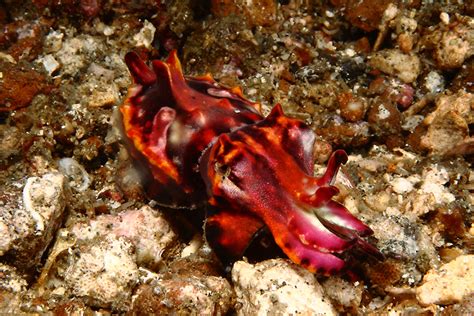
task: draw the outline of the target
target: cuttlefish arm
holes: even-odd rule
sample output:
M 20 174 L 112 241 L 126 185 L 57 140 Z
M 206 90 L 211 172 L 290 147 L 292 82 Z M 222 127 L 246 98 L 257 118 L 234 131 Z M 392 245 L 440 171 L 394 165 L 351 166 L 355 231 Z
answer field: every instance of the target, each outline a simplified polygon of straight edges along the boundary
M 268 228 L 276 243 L 291 260 L 311 271 L 326 274 L 331 274 L 340 271 L 346 263 L 338 255 L 355 246 L 374 256 L 379 256 L 379 252 L 360 237 L 372 234 L 370 228 L 355 217 L 342 205 L 331 199 L 339 190 L 333 186 L 334 179 L 341 164 L 348 160 L 345 152 L 341 150 L 334 152 L 329 161 L 326 173 L 320 178 L 312 177 L 313 167 L 308 162 L 312 154 L 312 143 L 308 144 L 300 139 L 314 140 L 313 132 L 300 121 L 286 117 L 278 104 L 269 116 L 260 122 L 240 128 L 232 132 L 221 135 L 202 157 L 200 161 L 201 174 L 206 183 L 210 204 L 214 210 L 214 214 L 208 218 L 208 225 L 215 230 L 219 229 L 220 233 L 214 243 L 230 251 L 242 251 L 242 246 L 250 242 L 254 234 L 265 224 Z

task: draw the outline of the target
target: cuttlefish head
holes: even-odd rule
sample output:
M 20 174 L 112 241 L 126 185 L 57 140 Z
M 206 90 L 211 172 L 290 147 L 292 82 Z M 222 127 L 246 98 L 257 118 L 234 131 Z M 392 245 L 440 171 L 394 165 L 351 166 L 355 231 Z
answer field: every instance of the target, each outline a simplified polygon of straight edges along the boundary
M 198 164 L 199 157 L 211 141 L 219 135 L 246 124 L 250 124 L 263 119 L 259 112 L 259 104 L 246 100 L 243 96 L 240 88 L 226 88 L 214 81 L 210 75 L 199 77 L 184 77 L 176 51 L 172 51 L 166 61 L 153 60 L 150 68 L 136 53 L 130 52 L 124 58 L 135 83 L 130 88 L 127 98 L 120 108 L 124 130 L 133 157 L 138 161 L 146 179 L 145 187 L 150 197 L 164 206 L 193 208 L 206 202 L 207 198 L 199 171 Z

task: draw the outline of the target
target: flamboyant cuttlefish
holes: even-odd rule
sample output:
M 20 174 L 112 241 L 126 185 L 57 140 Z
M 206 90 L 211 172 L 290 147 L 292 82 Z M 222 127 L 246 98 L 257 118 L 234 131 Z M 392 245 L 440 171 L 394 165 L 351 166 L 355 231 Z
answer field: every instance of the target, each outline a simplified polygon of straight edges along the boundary
M 244 98 L 240 88 L 226 88 L 214 81 L 210 75 L 199 77 L 184 77 L 176 52 L 172 52 L 166 61 L 153 60 L 151 69 L 134 53 L 127 53 L 125 60 L 135 82 L 121 108 L 125 133 L 131 145 L 132 156 L 142 161 L 151 180 L 146 187 L 148 194 L 160 204 L 177 208 L 195 208 L 207 204 L 207 216 L 205 224 L 205 233 L 209 244 L 221 256 L 237 259 L 243 254 L 256 232 L 266 226 L 277 244 L 292 261 L 313 272 L 330 274 L 341 270 L 346 262 L 337 255 L 355 246 L 376 257 L 380 256 L 378 250 L 361 238 L 372 234 L 372 230 L 354 216 L 342 205 L 331 198 L 339 192 L 333 183 L 340 165 L 346 162 L 347 156 L 343 150 L 336 150 L 330 158 L 325 174 L 319 178 L 313 176 L 313 154 L 314 132 L 301 121 L 285 116 L 280 105 L 276 105 L 266 118 L 261 115 L 259 105 Z

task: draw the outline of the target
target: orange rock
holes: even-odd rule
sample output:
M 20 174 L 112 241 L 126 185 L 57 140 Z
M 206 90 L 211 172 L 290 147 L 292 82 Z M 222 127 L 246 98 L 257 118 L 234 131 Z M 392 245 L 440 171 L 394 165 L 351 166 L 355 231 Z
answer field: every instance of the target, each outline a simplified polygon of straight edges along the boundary
M 338 97 L 338 101 L 340 108 L 341 112 L 341 116 L 346 120 L 350 122 L 356 122 L 362 119 L 365 115 L 366 111 L 368 107 L 367 102 L 363 99 L 359 97 L 355 97 L 351 92 L 341 93 Z
M 275 22 L 277 9 L 276 1 L 272 0 L 252 0 L 248 1 L 240 0 L 212 0 L 211 7 L 211 11 L 215 16 L 224 17 L 232 14 L 240 16 L 245 16 L 251 25 L 267 26 L 271 25 Z
M 384 12 L 390 3 L 397 4 L 398 1 L 394 0 L 387 1 L 383 0 L 331 0 L 332 4 L 340 9 L 343 13 L 345 17 L 350 23 L 363 30 L 369 32 L 377 29 L 381 21 Z
M 32 100 L 34 96 L 42 92 L 50 91 L 50 86 L 47 85 L 45 76 L 32 69 L 28 69 L 20 66 L 17 64 L 13 64 L 5 62 L 0 62 L 0 69 L 2 69 L 3 78 L 0 82 L 0 112 L 11 111 L 20 108 L 28 106 Z

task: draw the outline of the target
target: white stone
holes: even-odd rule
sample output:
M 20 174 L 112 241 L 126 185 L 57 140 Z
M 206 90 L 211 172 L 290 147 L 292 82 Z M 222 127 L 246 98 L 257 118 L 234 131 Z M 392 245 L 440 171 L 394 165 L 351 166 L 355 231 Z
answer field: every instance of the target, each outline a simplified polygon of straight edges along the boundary
M 40 58 L 38 58 L 38 62 L 42 64 L 46 71 L 50 76 L 57 70 L 60 68 L 60 64 L 59 63 L 51 54 L 48 54 Z
M 421 69 L 421 64 L 420 60 L 418 56 L 413 54 L 403 54 L 400 50 L 394 49 L 387 49 L 373 54 L 369 62 L 371 66 L 378 69 L 383 72 L 397 77 L 401 80 L 406 83 L 410 83 L 414 82 L 420 73 Z
M 314 275 L 306 270 L 284 259 L 273 259 L 258 263 L 254 265 L 241 261 L 235 263 L 232 270 L 232 278 L 237 296 L 238 304 L 237 315 L 337 315 L 329 300 L 325 295 L 323 289 L 316 279 Z
M 361 304 L 363 289 L 363 284 L 354 284 L 347 281 L 341 278 L 337 277 L 331 277 L 322 283 L 322 284 L 328 296 L 339 304 L 346 307 L 357 307 Z
M 392 190 L 397 193 L 400 194 L 404 194 L 412 191 L 413 189 L 413 185 L 410 181 L 405 178 L 398 177 L 391 180 L 390 185 L 392 186 Z
M 444 78 L 439 72 L 435 71 L 430 71 L 427 75 L 425 79 L 425 86 L 429 91 L 431 93 L 439 93 L 443 91 L 444 90 L 445 82 Z
M 82 165 L 78 163 L 75 159 L 67 157 L 61 158 L 58 162 L 59 171 L 63 174 L 68 178 L 70 187 L 79 192 L 85 191 L 89 186 L 91 182 L 90 176 Z
M 438 269 L 432 269 L 423 277 L 423 284 L 416 289 L 416 295 L 419 302 L 423 305 L 437 304 L 442 305 L 457 303 L 469 295 L 474 295 L 474 255 L 463 255 L 442 266 Z
M 151 267 L 156 267 L 161 263 L 163 252 L 177 243 L 177 237 L 168 222 L 159 211 L 154 210 L 148 206 L 143 206 L 142 208 L 129 210 L 123 212 L 116 215 L 102 215 L 89 222 L 76 224 L 72 229 L 72 233 L 80 240 L 91 240 L 98 236 L 105 237 L 109 235 L 113 235 L 117 237 L 123 237 L 134 245 L 136 253 L 136 260 L 139 265 L 143 265 Z
M 135 257 L 132 244 L 123 238 L 117 238 L 114 236 L 110 236 L 98 244 L 89 244 L 89 247 L 82 247 L 78 253 L 78 258 L 68 266 L 64 274 L 65 284 L 75 296 L 81 297 L 89 304 L 96 307 L 111 308 L 115 310 L 126 310 L 130 304 L 132 289 L 138 279 L 138 268 L 135 262 Z M 72 255 L 70 260 L 74 260 Z
M 142 28 L 138 33 L 134 35 L 133 40 L 135 41 L 135 45 L 138 46 L 143 46 L 146 48 L 151 48 L 151 45 L 153 41 L 155 32 L 156 30 L 155 26 L 147 20 L 145 20 Z
M 50 53 L 56 52 L 60 50 L 62 47 L 62 43 L 64 35 L 62 32 L 58 31 L 52 31 L 46 36 L 44 44 L 44 48 L 45 52 Z
M 423 193 L 430 193 L 434 196 L 436 203 L 449 203 L 455 201 L 455 196 L 443 185 L 449 181 L 449 176 L 445 168 L 438 168 L 436 165 L 432 168 L 428 168 L 423 171 L 423 183 L 419 190 Z
M 22 190 L 22 195 L 18 193 L 19 188 L 10 188 L 2 193 L 6 196 L 18 196 L 17 198 L 7 199 L 7 201 L 0 209 L 0 256 L 12 250 L 11 254 L 18 264 L 18 265 L 30 267 L 38 263 L 44 252 L 53 238 L 56 231 L 61 224 L 66 203 L 66 197 L 65 180 L 64 176 L 55 172 L 46 174 L 41 177 L 32 177 L 28 178 Z

